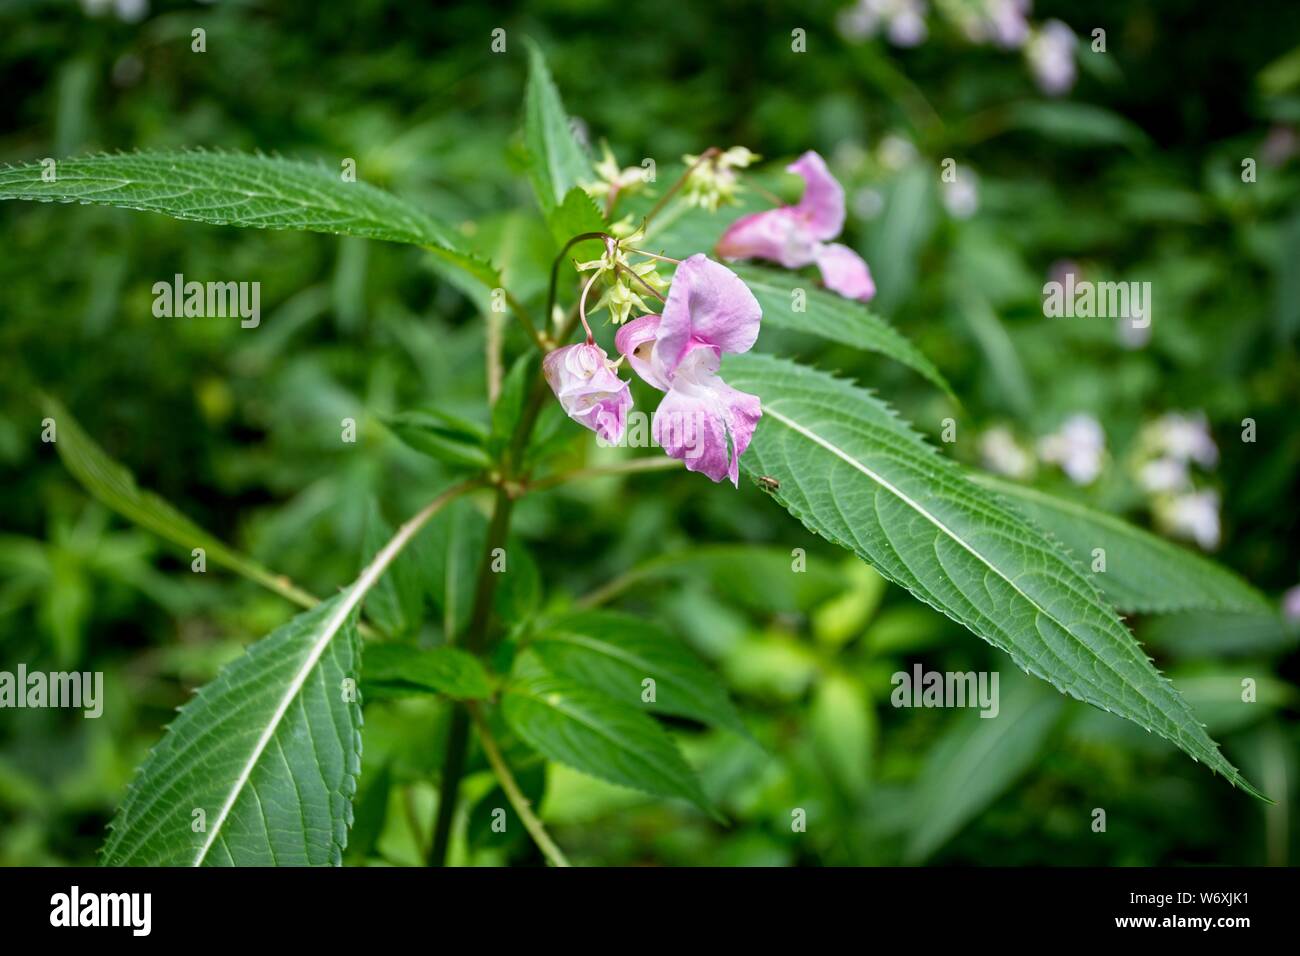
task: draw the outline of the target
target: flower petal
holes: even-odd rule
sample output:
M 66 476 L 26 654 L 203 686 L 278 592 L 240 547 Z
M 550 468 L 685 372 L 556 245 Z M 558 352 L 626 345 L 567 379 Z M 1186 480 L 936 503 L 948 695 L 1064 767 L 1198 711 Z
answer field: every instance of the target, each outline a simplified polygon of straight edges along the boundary
M 605 351 L 598 346 L 585 343 L 558 348 L 547 354 L 543 360 L 544 375 L 567 415 L 575 421 L 594 431 L 607 443 L 616 444 L 623 438 L 627 414 L 633 403 L 628 383 L 620 379 L 611 369 Z
M 825 242 L 837 237 L 843 228 L 845 217 L 845 196 L 843 188 L 831 174 L 824 160 L 817 152 L 809 150 L 786 168 L 804 179 L 806 185 L 803 195 L 795 208 L 804 221 L 808 236 L 816 242 Z
M 669 456 L 683 461 L 688 470 L 703 473 L 717 483 L 728 477 L 738 487 L 738 459 L 747 448 L 762 412 L 758 397 L 730 387 L 712 372 L 703 370 L 710 363 L 701 361 L 699 373 L 679 375 L 655 412 L 652 427 L 653 438 Z
M 875 296 L 876 288 L 867 263 L 852 249 L 842 244 L 835 243 L 818 246 L 816 261 L 827 288 L 847 298 L 868 301 Z
M 743 216 L 729 227 L 718 242 L 716 249 L 718 255 L 730 259 L 757 258 L 776 262 L 789 269 L 804 267 L 813 261 L 816 240 L 810 235 L 806 221 L 794 207 L 784 206 L 778 208 Z
M 660 391 L 667 391 L 670 385 L 654 371 L 651 361 L 651 354 L 660 325 L 661 319 L 659 315 L 647 314 L 620 327 L 615 339 L 615 346 L 618 352 L 625 357 L 632 368 L 644 381 Z
M 738 353 L 748 351 L 757 339 L 762 311 L 753 294 L 734 272 L 699 253 L 680 263 L 672 282 L 651 356 L 653 371 L 662 380 L 671 383 L 678 367 L 693 350 L 703 347 L 719 352 Z

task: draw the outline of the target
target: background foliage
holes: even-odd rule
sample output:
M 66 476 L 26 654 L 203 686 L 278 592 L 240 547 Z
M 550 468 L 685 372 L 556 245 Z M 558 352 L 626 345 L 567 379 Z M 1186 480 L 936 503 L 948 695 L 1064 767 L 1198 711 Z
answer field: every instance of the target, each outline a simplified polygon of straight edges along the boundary
M 543 44 L 568 108 L 627 165 L 739 142 L 774 160 L 818 148 L 850 191 L 848 240 L 867 255 L 881 289 L 876 307 L 922 348 L 964 401 L 961 410 L 918 375 L 872 354 L 790 336 L 790 347 L 876 389 L 936 439 L 948 415 L 960 421 L 952 457 L 976 463 L 981 433 L 1005 425 L 1028 446 L 1078 411 L 1096 415 L 1107 435 L 1103 475 L 1082 489 L 1040 464 L 1036 484 L 1147 525 L 1152 515 L 1127 466 L 1142 426 L 1163 412 L 1204 410 L 1222 455 L 1205 482 L 1222 494 L 1222 560 L 1276 599 L 1300 579 L 1298 394 L 1300 53 L 1296 15 L 1270 6 L 1204 9 L 1173 3 L 1091 5 L 1086 20 L 1068 4 L 1037 3 L 1035 15 L 1108 30 L 1108 54 L 1080 53 L 1080 81 L 1066 98 L 1044 98 L 1016 54 L 970 44 L 935 20 L 928 42 L 910 51 L 841 35 L 838 3 L 671 3 L 629 26 L 626 4 L 553 0 L 517 8 L 399 6 L 362 0 L 327 16 L 315 4 L 153 3 L 141 20 L 69 4 L 9 2 L 0 11 L 0 160 L 15 162 L 108 150 L 207 146 L 357 163 L 359 176 L 458 224 L 533 296 L 542 289 L 550 244 L 523 177 L 519 112 L 529 34 Z M 0 267 L 0 468 L 6 505 L 0 518 L 0 665 L 104 671 L 109 704 L 99 721 L 51 710 L 0 713 L 0 864 L 91 863 L 134 768 L 191 689 L 292 613 L 290 604 L 218 569 L 191 576 L 186 556 L 95 504 L 38 438 L 40 390 L 64 402 L 103 447 L 198 524 L 321 595 L 349 582 L 373 545 L 374 501 L 391 524 L 423 504 L 444 477 L 383 427 L 390 414 L 430 403 L 471 413 L 485 394 L 484 319 L 417 248 L 316 235 L 227 230 L 116 210 L 5 203 Z M 560 607 L 645 564 L 607 602 L 675 631 L 725 677 L 750 736 L 681 719 L 674 733 L 726 824 L 688 802 L 652 799 L 552 765 L 519 771 L 574 862 L 692 864 L 980 864 L 1291 863 L 1296 853 L 1296 632 L 1275 616 L 1190 612 L 1128 618 L 1235 764 L 1277 802 L 1268 807 L 1225 785 L 1154 736 L 1020 677 L 997 653 L 804 530 L 746 482 L 738 493 L 677 473 L 588 482 L 525 499 L 514 526 L 536 561 L 536 591 L 509 600 Z M 366 743 L 347 862 L 420 863 L 429 837 L 446 705 L 379 686 L 365 697 Z M 1136 348 L 1106 322 L 1043 319 L 1040 286 L 1063 259 L 1095 278 L 1152 281 L 1157 297 L 1152 337 Z M 939 670 L 1000 669 L 1005 720 L 980 721 L 974 712 L 891 708 L 889 675 L 918 663 Z M 262 325 L 153 317 L 150 287 L 174 275 L 262 282 Z M 537 862 L 527 838 L 490 832 L 493 779 L 475 753 L 459 862 Z M 978 208 L 970 215 L 938 183 L 943 157 L 978 173 Z M 461 607 L 448 597 L 422 627 L 435 644 Z M 791 585 L 788 553 L 805 547 L 811 573 Z M 1259 704 L 1237 705 L 1241 676 L 1259 679 Z M 337 422 L 356 416 L 362 441 L 341 445 Z M 489 33 L 507 28 L 508 54 L 488 53 Z M 790 53 L 790 28 L 808 30 L 808 53 Z M 208 53 L 189 51 L 194 26 L 207 29 Z M 1256 444 L 1238 440 L 1244 417 L 1259 423 Z M 1259 160 L 1258 182 L 1240 182 L 1246 156 Z M 807 810 L 808 832 L 791 833 L 793 807 Z M 1090 831 L 1094 807 L 1107 809 L 1107 833 Z M 575 453 L 601 454 L 572 429 Z

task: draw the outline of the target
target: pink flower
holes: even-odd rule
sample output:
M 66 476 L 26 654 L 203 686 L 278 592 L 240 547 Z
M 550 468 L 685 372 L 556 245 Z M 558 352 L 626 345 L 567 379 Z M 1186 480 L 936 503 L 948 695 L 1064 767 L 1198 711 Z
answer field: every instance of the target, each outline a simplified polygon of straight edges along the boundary
M 757 338 L 762 310 L 751 292 L 734 272 L 698 253 L 678 265 L 662 315 L 646 315 L 622 327 L 616 335 L 616 347 L 638 375 L 650 385 L 666 393 L 655 414 L 651 434 L 669 456 L 683 460 L 689 470 L 703 473 L 717 483 L 727 477 L 738 487 L 738 460 L 747 448 L 762 412 L 758 397 L 730 388 L 717 374 L 722 353 L 748 352 Z
M 794 269 L 816 263 L 828 288 L 848 298 L 868 301 L 875 295 L 875 287 L 867 263 L 849 247 L 828 242 L 841 232 L 845 219 L 845 199 L 843 189 L 830 173 L 822 157 L 814 151 L 808 151 L 786 169 L 805 179 L 805 190 L 798 204 L 752 214 L 740 218 L 727 229 L 717 247 L 718 254 L 727 258 L 760 258 L 777 262 L 787 268 Z
M 617 444 L 622 438 L 626 424 L 627 413 L 633 403 L 628 383 L 617 376 L 603 349 L 591 342 L 557 348 L 543 358 L 543 371 L 548 382 L 568 417 L 594 431 L 609 444 Z

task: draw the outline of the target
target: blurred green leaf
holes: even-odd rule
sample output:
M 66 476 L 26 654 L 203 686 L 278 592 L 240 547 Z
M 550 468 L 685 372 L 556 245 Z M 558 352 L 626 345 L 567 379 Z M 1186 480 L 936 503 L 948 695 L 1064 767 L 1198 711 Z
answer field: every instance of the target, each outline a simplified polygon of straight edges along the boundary
M 481 469 L 489 468 L 493 461 L 487 450 L 487 432 L 481 425 L 433 407 L 397 413 L 383 418 L 383 422 L 407 446 L 454 467 Z
M 426 649 L 393 642 L 375 643 L 367 648 L 363 668 L 363 688 L 377 687 L 385 690 L 410 691 L 433 691 L 458 700 L 479 700 L 488 698 L 492 691 L 492 682 L 486 670 L 476 657 L 460 649 L 448 646 Z
M 313 606 L 315 599 L 251 559 L 233 550 L 195 524 L 155 494 L 139 489 L 129 471 L 109 457 L 82 429 L 70 412 L 54 399 L 46 397 L 43 401 L 44 412 L 56 422 L 56 449 L 67 468 L 90 494 L 127 519 L 179 546 L 188 553 L 200 547 L 208 560 L 237 573 L 304 606 Z
M 1062 710 L 1062 700 L 1037 684 L 1010 673 L 999 682 L 1000 700 L 998 716 L 986 719 L 974 711 L 960 712 L 952 718 L 950 728 L 929 752 L 913 798 L 913 821 L 905 855 L 908 862 L 921 862 L 932 855 L 999 796 L 1008 790 L 1035 760 Z

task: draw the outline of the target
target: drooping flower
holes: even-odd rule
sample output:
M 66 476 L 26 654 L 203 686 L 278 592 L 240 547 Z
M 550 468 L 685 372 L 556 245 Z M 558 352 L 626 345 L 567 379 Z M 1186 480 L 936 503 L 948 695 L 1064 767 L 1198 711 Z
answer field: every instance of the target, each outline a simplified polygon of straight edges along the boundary
M 666 393 L 652 420 L 652 437 L 671 457 L 683 460 L 688 470 L 704 473 L 715 482 L 728 478 L 738 486 L 738 460 L 747 448 L 762 412 L 758 397 L 731 388 L 718 375 L 722 353 L 748 352 L 757 338 L 762 310 L 751 292 L 734 272 L 698 253 L 682 262 L 674 275 L 662 315 L 646 315 L 623 326 L 616 335 L 616 347 L 640 377 L 655 388 Z
M 597 433 L 606 443 L 615 444 L 621 441 L 626 426 L 627 414 L 633 403 L 628 383 L 619 378 L 603 349 L 591 342 L 557 348 L 543 358 L 543 371 L 547 381 L 568 417 Z
M 822 157 L 814 151 L 807 151 L 786 169 L 804 179 L 806 189 L 798 203 L 744 216 L 727 228 L 717 247 L 718 254 L 728 259 L 757 258 L 770 260 L 792 269 L 816 263 L 828 288 L 848 298 L 867 301 L 875 295 L 875 286 L 866 262 L 848 246 L 831 242 L 842 230 L 845 218 L 845 198 L 843 189 L 830 173 Z
M 1057 432 L 1040 439 L 1038 447 L 1039 455 L 1045 461 L 1058 465 L 1075 484 L 1086 485 L 1095 480 L 1101 471 L 1105 447 L 1105 436 L 1099 422 L 1090 415 L 1079 413 L 1068 418 Z

